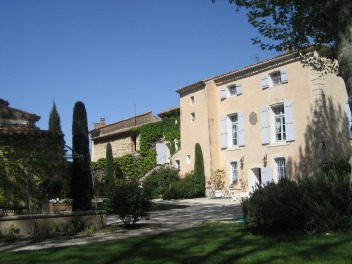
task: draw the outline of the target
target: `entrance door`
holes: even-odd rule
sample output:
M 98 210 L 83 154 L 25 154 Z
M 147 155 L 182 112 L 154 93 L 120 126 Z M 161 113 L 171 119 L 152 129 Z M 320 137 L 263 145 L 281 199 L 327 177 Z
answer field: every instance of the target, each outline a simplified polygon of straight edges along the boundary
M 250 171 L 248 186 L 249 188 L 249 192 L 253 192 L 257 184 L 265 184 L 272 181 L 273 177 L 272 178 L 273 172 L 274 171 L 270 168 L 266 167 L 261 167 L 263 168 L 252 168 Z

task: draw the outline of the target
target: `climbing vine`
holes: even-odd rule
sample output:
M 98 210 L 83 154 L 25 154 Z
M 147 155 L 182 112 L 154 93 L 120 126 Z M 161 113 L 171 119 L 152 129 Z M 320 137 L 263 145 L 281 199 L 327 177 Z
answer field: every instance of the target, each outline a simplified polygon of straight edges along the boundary
M 29 131 L 29 134 L 3 133 L 0 136 L 0 193 L 7 198 L 5 202 L 2 197 L 2 202 L 13 204 L 28 204 L 28 192 L 33 206 L 39 207 L 44 198 L 54 198 L 47 195 L 54 194 L 61 189 L 64 184 L 62 181 L 67 170 L 67 165 L 64 158 L 63 137 L 55 133 L 48 134 L 44 136 L 38 136 L 34 131 L 32 135 Z
M 138 154 L 129 154 L 114 158 L 114 163 L 115 175 L 117 174 L 117 170 L 121 170 L 123 177 L 127 179 L 139 179 L 142 177 L 156 165 L 156 155 L 155 144 L 160 140 L 164 139 L 170 143 L 170 153 L 172 154 L 176 152 L 175 141 L 179 141 L 180 137 L 180 120 L 178 114 L 170 114 L 164 117 L 161 122 L 148 123 L 136 128 L 132 128 L 130 131 L 140 135 L 140 149 Z M 105 167 L 105 158 L 103 158 L 91 163 L 93 173 L 99 192 L 99 185 L 104 181 L 105 177 L 104 169 Z

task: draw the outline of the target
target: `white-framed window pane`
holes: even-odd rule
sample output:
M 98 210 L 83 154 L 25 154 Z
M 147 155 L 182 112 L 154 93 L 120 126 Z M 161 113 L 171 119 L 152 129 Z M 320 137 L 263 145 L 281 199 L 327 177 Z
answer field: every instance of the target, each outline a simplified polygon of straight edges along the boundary
M 279 180 L 285 177 L 286 177 L 286 167 L 285 158 L 277 158 L 275 159 L 276 165 L 276 171 L 277 179 Z
M 238 163 L 236 162 L 232 162 L 230 163 L 231 167 L 231 175 L 230 184 L 237 182 L 238 182 Z
M 188 154 L 186 156 L 186 162 L 187 164 L 191 164 L 191 156 L 192 155 Z
M 281 84 L 281 73 L 279 72 L 275 72 L 271 74 L 270 75 L 273 86 L 275 86 Z
M 275 137 L 276 141 L 282 141 L 286 139 L 286 135 L 285 120 L 284 106 L 282 105 L 278 106 L 273 108 L 275 127 Z
M 191 114 L 191 121 L 192 123 L 195 122 L 195 114 L 193 111 Z
M 228 88 L 230 95 L 230 96 L 234 96 L 238 94 L 237 93 L 236 85 L 233 85 Z
M 234 115 L 230 117 L 231 123 L 231 127 L 232 131 L 231 136 L 232 134 L 232 145 L 238 145 L 238 116 L 236 115 Z

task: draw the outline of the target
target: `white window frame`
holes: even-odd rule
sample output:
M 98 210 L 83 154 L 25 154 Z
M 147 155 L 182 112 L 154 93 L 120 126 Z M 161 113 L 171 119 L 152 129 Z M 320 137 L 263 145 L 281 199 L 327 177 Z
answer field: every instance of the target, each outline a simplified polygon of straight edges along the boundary
M 280 71 L 274 71 L 276 72 L 272 72 L 269 76 L 270 76 L 269 83 L 269 85 L 270 87 L 277 86 L 281 84 L 281 75 Z
M 228 133 L 229 138 L 228 141 L 230 143 L 229 146 L 238 146 L 238 115 L 237 113 L 228 116 L 228 131 L 231 133 Z
M 277 104 L 266 107 L 261 107 L 261 122 L 262 140 L 262 144 L 264 145 L 277 142 L 278 143 L 294 141 L 295 139 L 295 132 L 293 112 L 293 105 L 291 101 L 286 101 L 283 103 Z M 283 116 L 281 124 L 280 122 L 282 132 L 285 131 L 285 135 L 280 139 L 277 138 L 277 128 L 278 126 L 275 117 L 277 117 L 275 113 L 274 114 L 274 109 L 283 105 Z
M 226 98 L 238 96 L 242 95 L 242 84 L 241 82 L 237 82 L 237 83 L 224 86 L 223 85 L 220 89 L 220 98 L 221 100 L 225 100 Z M 230 91 L 234 90 L 235 92 L 233 93 Z
M 278 158 L 274 158 L 275 166 L 275 175 L 276 181 L 279 181 L 285 177 L 287 177 L 287 170 L 286 165 L 287 163 L 285 157 L 276 157 Z
M 195 100 L 194 96 L 191 96 L 190 99 L 190 106 L 193 106 L 195 101 Z
M 220 117 L 220 144 L 222 149 L 224 149 L 234 147 L 241 147 L 245 146 L 245 122 L 244 113 L 242 112 L 239 112 L 235 113 Z M 235 115 L 237 117 L 237 121 L 233 122 L 232 119 Z M 234 134 L 237 138 L 237 142 L 234 142 Z M 235 134 L 233 128 L 235 124 L 236 129 Z
M 238 162 L 236 161 L 231 161 L 229 165 L 230 169 L 230 180 L 229 178 L 230 185 L 234 183 L 237 183 L 239 181 L 238 172 Z
M 286 83 L 288 83 L 288 77 L 287 70 L 285 69 L 280 69 L 282 70 L 277 70 L 270 73 L 266 75 L 267 74 L 262 75 L 261 80 L 261 85 L 262 89 L 268 89 L 266 88 L 277 86 Z
M 277 104 L 270 107 L 271 112 L 272 116 L 271 122 L 272 132 L 272 142 L 285 142 L 286 140 L 286 133 L 285 114 L 285 110 L 284 105 L 282 102 L 281 104 Z M 276 111 L 281 110 L 280 113 Z
M 195 112 L 192 112 L 191 115 L 191 123 L 194 123 L 195 121 L 195 117 L 196 119 L 195 114 Z
M 189 155 L 188 153 L 186 156 L 186 164 L 190 165 L 191 163 L 192 165 L 191 157 L 190 153 Z

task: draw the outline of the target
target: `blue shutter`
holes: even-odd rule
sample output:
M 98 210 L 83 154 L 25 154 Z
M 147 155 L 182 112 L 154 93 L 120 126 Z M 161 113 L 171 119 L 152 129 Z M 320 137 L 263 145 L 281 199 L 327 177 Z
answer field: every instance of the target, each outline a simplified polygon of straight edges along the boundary
M 227 88 L 225 87 L 221 87 L 220 90 L 220 99 L 223 100 L 227 98 Z
M 244 146 L 245 144 L 245 129 L 244 125 L 245 121 L 244 114 L 243 112 L 239 112 L 238 115 L 238 145 L 240 146 Z
M 346 99 L 345 104 L 345 110 L 347 122 L 346 121 L 348 136 L 349 139 L 352 139 L 352 133 L 351 129 L 352 123 L 352 116 L 348 101 L 348 99 Z
M 280 71 L 281 77 L 281 83 L 286 83 L 288 82 L 288 78 L 287 71 L 288 70 L 284 69 Z
M 237 85 L 236 83 L 236 89 L 237 95 L 241 95 L 242 93 L 242 83 L 238 83 Z
M 271 182 L 273 178 L 273 170 L 270 168 L 265 167 L 261 168 L 261 184 L 266 184 Z
M 221 116 L 220 119 L 220 145 L 222 149 L 227 148 L 227 116 Z
M 295 140 L 294 129 L 293 111 L 292 102 L 288 101 L 284 103 L 285 122 L 286 136 L 286 141 L 291 141 Z
M 265 89 L 269 87 L 269 76 L 267 75 L 263 75 L 261 79 L 262 85 L 262 89 Z
M 269 139 L 269 128 L 268 111 L 269 107 L 262 107 L 261 110 L 261 122 L 262 140 L 262 144 L 269 144 L 270 140 Z

